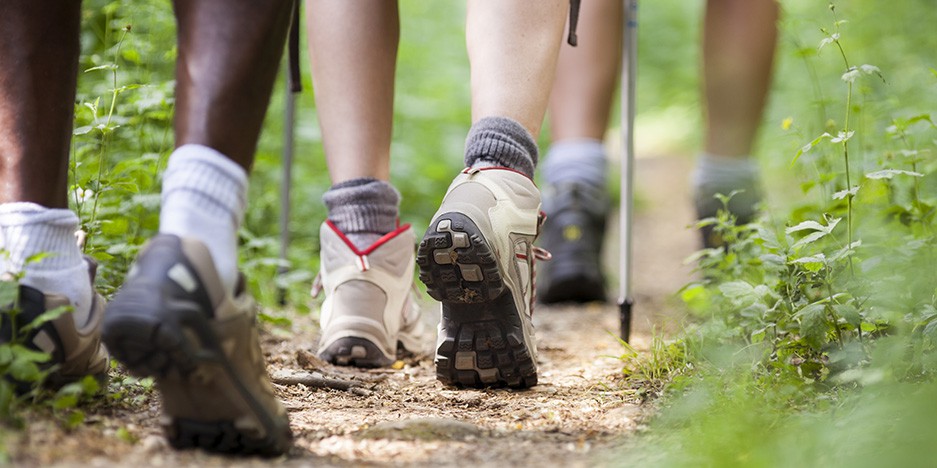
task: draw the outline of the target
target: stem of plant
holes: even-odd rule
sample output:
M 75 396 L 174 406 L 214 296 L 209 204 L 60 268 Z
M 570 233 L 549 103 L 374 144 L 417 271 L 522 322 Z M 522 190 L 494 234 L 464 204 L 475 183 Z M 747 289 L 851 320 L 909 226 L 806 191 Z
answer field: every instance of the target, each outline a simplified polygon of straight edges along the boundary
M 852 82 L 848 82 L 843 134 L 843 151 L 846 181 L 848 193 L 846 198 L 847 202 L 847 248 L 851 248 L 853 244 L 853 198 L 850 169 L 848 143 L 849 139 L 849 129 L 853 88 Z M 851 69 L 843 48 L 839 39 L 835 39 L 834 42 L 842 57 L 847 72 Z M 854 275 L 855 271 L 852 256 L 848 257 L 850 272 Z
M 96 194 L 92 208 L 90 225 L 93 226 L 97 215 L 101 191 L 101 182 L 104 178 L 105 158 L 112 130 L 110 124 L 114 114 L 117 99 L 120 93 L 120 90 L 117 85 L 117 61 L 119 58 L 121 46 L 128 32 L 128 28 L 124 28 L 123 33 L 117 43 L 113 61 L 114 67 L 112 70 L 112 83 L 111 100 L 109 108 L 102 131 L 101 140 L 101 149 L 99 153 L 98 170 L 98 193 Z M 93 239 L 92 232 L 89 232 L 85 247 L 89 249 Z
M 831 284 L 832 282 L 831 273 L 827 267 L 826 284 L 829 296 L 829 303 L 826 308 L 833 324 L 837 339 L 840 349 L 843 349 L 844 343 L 841 331 L 839 325 L 839 318 L 836 314 L 833 308 L 834 300 L 834 295 Z

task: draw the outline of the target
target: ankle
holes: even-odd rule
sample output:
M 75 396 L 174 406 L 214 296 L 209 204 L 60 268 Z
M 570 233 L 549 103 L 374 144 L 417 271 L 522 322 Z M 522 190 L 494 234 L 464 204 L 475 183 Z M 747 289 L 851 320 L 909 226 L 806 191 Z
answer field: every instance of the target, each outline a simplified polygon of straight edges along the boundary
M 185 145 L 176 149 L 170 158 L 168 166 L 163 178 L 162 201 L 159 232 L 197 239 L 205 244 L 211 255 L 217 271 L 227 291 L 233 292 L 237 279 L 237 232 L 243 220 L 246 208 L 247 174 L 241 167 L 220 153 L 208 147 L 197 145 Z
M 72 211 L 65 209 L 51 209 L 32 203 L 7 203 L 0 205 L 0 237 L 7 254 L 3 267 L 5 272 L 19 276 L 21 284 L 32 287 L 46 294 L 57 294 L 66 296 L 74 307 L 75 322 L 82 325 L 89 314 L 93 293 L 88 268 L 74 236 L 79 224 L 79 219 Z
M 323 196 L 323 200 L 328 210 L 328 219 L 357 249 L 366 249 L 381 237 L 397 228 L 400 196 L 396 189 L 388 182 L 370 178 L 359 178 L 346 181 L 332 186 Z
M 538 159 L 538 147 L 532 135 L 519 123 L 511 119 L 503 117 L 486 117 L 473 124 L 466 139 L 465 165 L 472 168 L 497 166 L 506 167 L 524 174 L 532 179 Z

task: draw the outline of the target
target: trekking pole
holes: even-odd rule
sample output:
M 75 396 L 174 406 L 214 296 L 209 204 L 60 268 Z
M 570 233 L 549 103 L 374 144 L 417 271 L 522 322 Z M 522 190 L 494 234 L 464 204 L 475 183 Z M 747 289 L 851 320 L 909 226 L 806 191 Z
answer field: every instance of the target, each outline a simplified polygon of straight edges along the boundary
M 624 4 L 623 54 L 621 84 L 621 115 L 622 137 L 620 223 L 620 286 L 619 290 L 620 338 L 626 342 L 630 341 L 633 300 L 632 292 L 632 241 L 634 162 L 634 137 L 635 91 L 637 56 L 637 0 L 623 0 Z
M 284 124 L 284 141 L 282 159 L 282 179 L 280 195 L 281 208 L 279 224 L 280 236 L 279 259 L 276 276 L 280 277 L 289 271 L 287 251 L 289 242 L 290 197 L 292 181 L 292 170 L 295 140 L 294 132 L 296 95 L 301 91 L 301 78 L 299 74 L 299 26 L 300 0 L 296 0 L 293 5 L 293 15 L 287 44 L 286 87 L 284 94 L 285 103 Z M 287 301 L 285 286 L 279 285 L 277 289 L 277 300 L 280 305 L 286 305 Z
M 297 96 L 288 88 L 285 93 L 284 132 L 284 141 L 282 157 L 282 178 L 280 194 L 280 200 L 281 204 L 279 226 L 280 235 L 279 256 L 277 271 L 277 276 L 281 276 L 289 272 L 287 251 L 289 242 L 290 199 L 292 176 L 292 168 L 294 148 L 295 101 Z M 277 291 L 278 303 L 285 306 L 287 302 L 286 293 L 286 287 L 278 284 Z M 287 75 L 287 82 L 291 79 Z

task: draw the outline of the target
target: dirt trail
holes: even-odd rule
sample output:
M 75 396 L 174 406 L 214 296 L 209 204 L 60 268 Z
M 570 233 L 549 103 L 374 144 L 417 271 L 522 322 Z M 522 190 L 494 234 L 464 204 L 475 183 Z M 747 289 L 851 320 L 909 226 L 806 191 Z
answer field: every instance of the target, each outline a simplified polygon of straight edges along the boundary
M 297 320 L 291 332 L 268 333 L 264 341 L 272 373 L 310 369 L 332 376 L 368 381 L 369 395 L 294 386 L 276 386 L 289 411 L 297 445 L 291 456 L 273 460 L 227 458 L 196 451 L 176 452 L 166 447 L 157 424 L 159 409 L 155 391 L 118 403 L 98 404 L 88 411 L 88 423 L 67 434 L 48 416 L 32 419 L 23 432 L 6 436 L 16 466 L 76 465 L 85 466 L 265 466 L 271 464 L 289 466 L 351 466 L 397 464 L 430 465 L 518 465 L 575 466 L 592 465 L 598 457 L 608 459 L 645 414 L 634 391 L 619 386 L 621 363 L 612 357 L 623 353 L 615 338 L 618 328 L 616 305 L 577 307 L 538 307 L 535 315 L 539 352 L 540 384 L 531 390 L 455 390 L 436 382 L 430 353 L 435 336 L 426 335 L 427 355 L 406 362 L 404 368 L 363 372 L 329 366 L 317 361 L 310 350 L 312 324 Z M 670 296 L 687 281 L 689 270 L 681 262 L 695 247 L 696 237 L 684 228 L 692 220 L 686 188 L 689 160 L 677 157 L 639 159 L 638 164 L 639 209 L 635 227 L 636 316 L 633 342 L 639 349 L 647 344 L 653 326 L 675 324 L 680 313 Z M 438 315 L 437 305 L 426 302 L 424 317 L 433 332 Z M 611 270 L 617 262 L 617 236 L 610 236 L 607 252 Z

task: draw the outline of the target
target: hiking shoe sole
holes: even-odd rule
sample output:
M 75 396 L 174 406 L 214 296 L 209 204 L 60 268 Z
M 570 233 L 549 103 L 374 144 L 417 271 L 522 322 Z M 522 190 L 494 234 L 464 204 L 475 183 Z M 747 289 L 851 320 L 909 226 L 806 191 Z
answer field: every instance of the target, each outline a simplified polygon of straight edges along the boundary
M 103 339 L 109 351 L 135 375 L 153 377 L 162 396 L 163 416 L 160 422 L 172 447 L 179 449 L 198 448 L 220 453 L 273 456 L 282 454 L 290 450 L 292 437 L 285 412 L 274 397 L 262 363 L 254 315 L 244 306 L 227 302 L 225 308 L 206 312 L 206 303 L 210 295 L 191 273 L 198 271 L 182 252 L 179 239 L 162 236 L 151 241 L 151 258 L 143 260 L 148 251 L 143 252 L 134 268 L 144 272 L 133 274 L 108 307 L 103 325 Z M 234 362 L 229 355 L 243 357 L 243 362 Z M 247 299 L 246 293 L 234 301 Z
M 538 293 L 538 300 L 544 304 L 551 304 L 571 302 L 576 303 L 603 302 L 607 300 L 603 281 L 592 276 L 581 275 L 575 273 L 569 276 L 564 275 L 555 265 L 549 289 Z
M 212 414 L 253 415 L 262 425 L 262 430 L 246 430 L 229 421 L 207 422 L 181 418 L 165 418 L 161 421 L 171 446 L 178 449 L 199 448 L 222 453 L 256 454 L 270 456 L 286 453 L 292 444 L 289 430 L 270 417 L 236 374 L 221 348 L 221 344 L 204 315 L 194 304 L 179 304 L 171 309 L 152 304 L 152 293 L 136 294 L 132 291 L 125 291 L 120 298 L 124 312 L 117 316 L 110 316 L 104 331 L 104 342 L 115 358 L 122 362 L 132 374 L 155 378 L 165 405 L 190 408 L 211 408 Z
M 537 384 L 536 364 L 528 349 L 524 329 L 511 292 L 505 283 L 491 247 L 478 227 L 469 217 L 457 212 L 447 212 L 436 217 L 419 245 L 417 256 L 421 279 L 427 287 L 429 295 L 442 303 L 442 317 L 439 327 L 436 361 L 437 378 L 445 384 L 479 388 L 483 387 L 504 386 L 516 388 L 530 387 Z
M 338 339 L 325 348 L 318 352 L 319 357 L 325 361 L 340 366 L 352 366 L 366 368 L 376 368 L 390 366 L 396 360 L 387 358 L 377 345 L 365 338 L 355 337 L 349 336 Z

